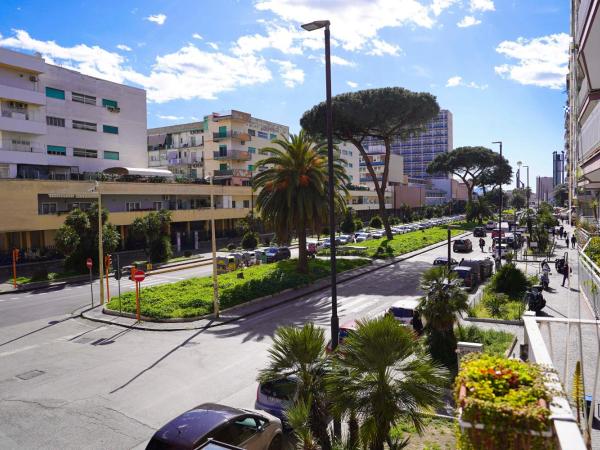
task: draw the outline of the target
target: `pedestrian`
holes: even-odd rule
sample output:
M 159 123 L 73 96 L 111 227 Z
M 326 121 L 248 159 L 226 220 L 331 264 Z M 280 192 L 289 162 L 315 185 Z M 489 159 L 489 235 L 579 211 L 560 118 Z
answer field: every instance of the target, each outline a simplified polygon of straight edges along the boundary
M 554 226 L 552 229 L 552 236 L 555 237 L 555 234 L 556 230 Z
M 563 270 L 563 276 L 562 287 L 564 287 L 565 281 L 567 281 L 569 277 L 569 274 L 570 268 L 568 264 L 568 260 L 566 258 L 564 263 Z
M 484 250 L 485 244 L 485 240 L 482 238 L 480 238 L 479 241 L 479 245 L 481 249 L 482 252 L 486 252 Z
M 568 249 L 570 244 L 569 245 L 569 240 L 568 233 L 565 233 L 565 240 L 567 249 Z
M 563 236 L 564 228 L 561 224 L 559 231 L 559 237 L 562 238 Z
M 576 244 L 577 240 L 575 234 L 573 234 L 571 238 L 572 249 L 575 249 Z

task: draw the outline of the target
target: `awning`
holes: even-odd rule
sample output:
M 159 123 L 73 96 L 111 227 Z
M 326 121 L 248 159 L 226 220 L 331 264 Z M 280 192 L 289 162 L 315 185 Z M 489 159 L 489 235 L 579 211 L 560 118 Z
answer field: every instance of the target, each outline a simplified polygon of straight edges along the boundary
M 148 177 L 161 177 L 170 178 L 174 176 L 172 172 L 168 170 L 164 169 L 138 168 L 116 167 L 112 167 L 104 170 L 103 172 L 107 174 L 124 175 L 134 175 Z
M 165 144 L 166 136 L 166 134 L 159 134 L 157 135 L 152 135 L 148 136 L 148 145 L 152 147 L 154 147 Z
M 97 199 L 99 194 L 95 193 L 49 193 L 48 196 L 50 198 L 79 199 Z

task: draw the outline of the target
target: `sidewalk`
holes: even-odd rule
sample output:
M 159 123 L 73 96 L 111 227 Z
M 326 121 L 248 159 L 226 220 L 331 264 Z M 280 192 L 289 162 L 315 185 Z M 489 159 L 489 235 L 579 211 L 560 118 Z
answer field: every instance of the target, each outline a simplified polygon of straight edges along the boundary
M 215 320 L 211 315 L 201 319 L 187 322 L 155 322 L 145 321 L 137 322 L 135 318 L 115 316 L 103 313 L 102 308 L 98 307 L 84 311 L 79 315 L 88 320 L 136 329 L 154 331 L 174 331 L 191 330 L 216 327 L 242 319 L 246 317 L 280 305 L 284 303 L 302 298 L 330 287 L 330 278 L 328 277 L 311 285 L 256 299 L 244 304 L 221 311 L 220 318 Z M 337 279 L 337 285 L 345 282 L 406 260 L 434 249 L 446 246 L 448 242 L 444 241 L 392 259 L 380 260 L 375 260 L 369 265 L 356 269 L 338 274 Z M 455 240 L 468 235 L 472 232 L 466 232 L 451 239 Z

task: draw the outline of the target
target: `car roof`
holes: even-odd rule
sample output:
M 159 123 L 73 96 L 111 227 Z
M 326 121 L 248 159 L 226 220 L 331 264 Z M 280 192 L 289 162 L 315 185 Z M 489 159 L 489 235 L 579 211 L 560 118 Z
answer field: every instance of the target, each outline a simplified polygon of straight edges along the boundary
M 469 266 L 456 266 L 451 270 L 456 271 L 472 271 L 472 268 Z
M 155 433 L 153 437 L 160 441 L 175 444 L 191 446 L 195 444 L 210 432 L 234 418 L 248 414 L 246 411 L 219 404 L 209 403 L 204 403 L 176 417 L 162 427 Z
M 355 319 L 350 321 L 346 322 L 339 327 L 341 328 L 355 330 L 357 327 Z
M 413 310 L 417 308 L 419 304 L 419 300 L 411 299 L 405 299 L 400 301 L 396 302 L 389 307 L 392 308 L 396 308 L 413 309 Z

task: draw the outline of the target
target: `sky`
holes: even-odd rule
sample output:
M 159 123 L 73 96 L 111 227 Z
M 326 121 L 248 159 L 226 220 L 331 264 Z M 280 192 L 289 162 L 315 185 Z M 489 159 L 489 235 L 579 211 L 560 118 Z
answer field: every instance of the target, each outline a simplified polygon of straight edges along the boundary
M 305 32 L 300 24 L 323 19 L 331 20 L 333 94 L 387 86 L 398 86 L 435 95 L 441 108 L 450 109 L 454 118 L 454 147 L 479 145 L 497 149 L 491 142 L 502 140 L 504 153 L 514 167 L 519 160 L 530 167 L 530 185 L 535 187 L 535 176 L 552 176 L 552 151 L 564 149 L 565 76 L 568 72 L 569 22 L 569 1 L 552 0 L 217 0 L 61 0 L 57 2 L 34 0 L 0 0 L 0 46 L 28 53 L 40 52 L 46 61 L 98 77 L 147 89 L 149 127 L 196 121 L 213 112 L 235 109 L 251 113 L 255 117 L 291 126 L 292 132 L 298 132 L 301 113 L 325 99 L 323 31 Z

